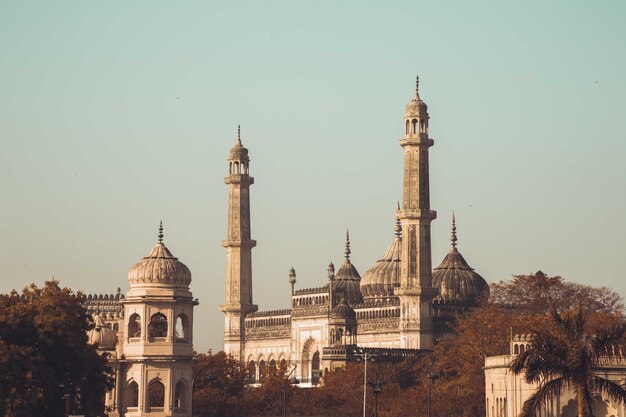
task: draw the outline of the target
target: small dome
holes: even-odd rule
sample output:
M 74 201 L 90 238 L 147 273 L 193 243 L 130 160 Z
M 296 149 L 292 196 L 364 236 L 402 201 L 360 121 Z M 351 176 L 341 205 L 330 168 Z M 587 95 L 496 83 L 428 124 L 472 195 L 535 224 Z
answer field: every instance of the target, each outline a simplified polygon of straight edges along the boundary
M 452 231 L 452 247 L 441 263 L 433 272 L 433 287 L 439 289 L 439 295 L 435 298 L 447 301 L 453 301 L 464 305 L 473 306 L 477 305 L 481 299 L 489 295 L 489 287 L 486 281 L 470 267 L 458 250 L 456 246 L 456 229 L 454 217 L 453 216 Z
M 346 236 L 345 259 L 335 275 L 333 285 L 333 292 L 338 295 L 341 294 L 346 303 L 353 305 L 360 303 L 363 298 L 360 287 L 361 277 L 357 270 L 350 260 L 350 248 L 349 233 L 347 232 Z
M 422 114 L 427 112 L 427 104 L 420 99 L 416 96 L 407 104 L 406 109 L 406 114 L 409 115 L 417 115 Z
M 427 115 L 427 107 L 426 103 L 421 100 L 419 93 L 419 77 L 416 77 L 416 89 L 414 98 L 407 104 L 405 116 L 409 117 L 421 115 Z
M 366 299 L 394 297 L 394 289 L 400 286 L 401 256 L 401 230 L 399 220 L 396 220 L 395 233 L 394 239 L 384 255 L 370 268 L 366 271 L 360 284 L 361 291 Z
M 191 281 L 191 273 L 187 266 L 174 257 L 162 241 L 162 224 L 160 227 L 159 241 L 148 256 L 144 257 L 141 261 L 132 266 L 128 274 L 128 281 L 131 286 L 139 284 L 157 284 L 188 287 Z
M 350 319 L 356 319 L 356 313 L 354 309 L 347 304 L 346 305 L 346 300 L 342 298 L 338 305 L 333 308 L 330 315 L 331 318 Z
M 108 350 L 116 349 L 115 348 L 117 341 L 117 337 L 115 333 L 105 325 L 103 318 L 98 314 L 94 318 L 95 323 L 95 327 L 90 331 L 88 337 L 90 345 L 91 344 L 97 345 L 99 349 Z
M 241 141 L 240 126 L 238 126 L 237 141 L 234 147 L 230 149 L 229 156 L 229 160 L 235 160 L 239 161 L 248 162 L 249 160 L 248 153 L 248 149 L 243 146 Z

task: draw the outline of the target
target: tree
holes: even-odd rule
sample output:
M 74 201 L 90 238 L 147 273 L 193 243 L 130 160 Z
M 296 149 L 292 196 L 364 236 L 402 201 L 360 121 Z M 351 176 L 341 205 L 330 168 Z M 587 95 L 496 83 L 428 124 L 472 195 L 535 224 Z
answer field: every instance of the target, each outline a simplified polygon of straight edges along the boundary
M 200 354 L 196 356 L 197 361 L 194 370 L 195 376 L 193 396 L 193 414 L 200 416 L 228 416 L 247 415 L 246 396 L 246 376 L 238 361 L 228 356 L 222 351 L 214 354 L 209 350 L 207 354 Z
M 535 274 L 514 276 L 511 280 L 499 282 L 491 285 L 491 294 L 488 302 L 457 318 L 454 328 L 455 338 L 441 340 L 435 348 L 435 372 L 438 376 L 433 385 L 433 405 L 435 414 L 446 415 L 485 416 L 484 371 L 485 357 L 509 354 L 509 339 L 511 331 L 518 333 L 529 333 L 532 329 L 544 326 L 551 309 L 567 310 L 581 303 L 594 312 L 603 313 L 590 315 L 589 321 L 611 321 L 616 324 L 623 321 L 623 300 L 615 291 L 605 288 L 596 288 L 569 282 L 558 276 L 551 277 L 539 271 Z
M 15 291 L 0 296 L 0 416 L 64 415 L 63 395 L 70 394 L 71 410 L 88 415 L 101 415 L 104 409 L 105 390 L 111 387 L 111 369 L 106 366 L 106 358 L 99 355 L 94 346 L 88 345 L 87 332 L 94 325 L 82 304 L 83 297 L 81 293 L 75 294 L 68 288 L 60 288 L 57 281 L 48 281 L 41 289 L 32 284 L 19 294 Z
M 509 368 L 516 374 L 524 373 L 526 382 L 540 386 L 523 405 L 523 417 L 533 417 L 542 405 L 559 396 L 568 387 L 572 387 L 576 396 L 579 417 L 591 417 L 593 413 L 592 408 L 594 395 L 604 394 L 616 402 L 626 403 L 626 387 L 596 375 L 597 369 L 601 365 L 621 358 L 626 337 L 626 326 L 623 321 L 590 329 L 588 323 L 589 313 L 580 306 L 576 309 L 561 313 L 553 309 L 550 315 L 552 321 L 547 325 L 532 330 L 533 337 L 529 349 L 522 353 L 513 360 Z
M 508 281 L 500 281 L 491 285 L 490 302 L 500 306 L 509 306 L 526 313 L 544 313 L 555 307 L 559 310 L 572 308 L 580 304 L 588 306 L 593 311 L 609 313 L 624 313 L 623 299 L 617 292 L 605 287 L 597 288 L 572 282 L 568 282 L 559 276 L 548 276 L 540 270 L 534 274 L 526 275 L 517 275 Z

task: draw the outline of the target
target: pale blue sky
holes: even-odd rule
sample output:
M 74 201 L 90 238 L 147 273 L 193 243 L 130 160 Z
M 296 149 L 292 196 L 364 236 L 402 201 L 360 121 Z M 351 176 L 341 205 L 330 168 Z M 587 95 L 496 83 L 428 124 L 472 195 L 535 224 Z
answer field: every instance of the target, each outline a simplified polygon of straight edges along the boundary
M 221 349 L 223 320 L 218 308 L 224 295 L 225 253 L 220 244 L 226 229 L 226 156 L 235 139 L 237 123 L 251 155 L 253 236 L 259 242 L 254 251 L 254 298 L 263 310 L 288 306 L 287 272 L 292 265 L 298 272 L 298 288 L 323 285 L 328 262 L 341 263 L 345 228 L 350 227 L 353 261 L 362 275 L 382 255 L 392 237 L 395 203 L 401 196 L 402 150 L 396 141 L 401 137 L 404 106 L 412 97 L 415 74 L 420 73 L 422 98 L 428 103 L 435 146 L 431 150 L 432 205 L 440 215 L 433 225 L 433 264 L 438 265 L 448 248 L 451 211 L 456 209 L 460 250 L 472 266 L 490 282 L 538 270 L 595 286 L 608 286 L 625 295 L 626 136 L 624 111 L 626 99 L 626 1 L 423 2 L 329 2 L 0 1 L 0 237 L 1 292 L 57 276 L 63 285 L 89 292 L 127 290 L 127 269 L 153 248 L 159 219 L 164 220 L 167 245 L 193 272 L 192 290 L 201 303 L 196 309 L 195 342 L 197 350 Z

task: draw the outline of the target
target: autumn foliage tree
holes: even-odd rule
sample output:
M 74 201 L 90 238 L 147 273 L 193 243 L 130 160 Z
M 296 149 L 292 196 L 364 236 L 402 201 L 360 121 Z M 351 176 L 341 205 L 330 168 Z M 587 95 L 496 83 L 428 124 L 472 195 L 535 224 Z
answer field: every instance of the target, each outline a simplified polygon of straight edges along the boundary
M 491 286 L 491 294 L 489 302 L 458 318 L 454 328 L 456 337 L 440 341 L 436 348 L 434 365 L 437 377 L 434 383 L 434 402 L 438 415 L 456 415 L 468 417 L 485 416 L 484 381 L 484 372 L 482 368 L 486 357 L 509 354 L 509 341 L 511 332 L 526 333 L 549 326 L 550 312 L 554 310 L 566 311 L 581 305 L 586 305 L 593 314 L 589 321 L 597 323 L 605 321 L 623 322 L 623 298 L 612 290 L 605 288 L 596 288 L 566 281 L 559 276 L 551 277 L 540 271 L 534 274 L 514 276 L 510 281 L 501 281 Z
M 106 358 L 99 355 L 94 347 L 88 344 L 87 331 L 94 325 L 82 304 L 83 294 L 74 294 L 69 288 L 60 288 L 57 281 L 48 281 L 41 289 L 32 284 L 20 293 L 0 294 L 0 415 L 8 417 L 64 415 L 65 406 L 61 396 L 69 393 L 72 412 L 88 415 L 101 415 L 104 408 L 104 391 L 111 386 L 111 370 L 106 365 Z

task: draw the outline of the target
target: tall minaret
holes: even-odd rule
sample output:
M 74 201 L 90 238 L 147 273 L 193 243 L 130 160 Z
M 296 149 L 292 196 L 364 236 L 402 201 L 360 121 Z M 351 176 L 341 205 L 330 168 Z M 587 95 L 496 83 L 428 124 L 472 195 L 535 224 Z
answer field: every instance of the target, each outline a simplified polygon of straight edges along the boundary
M 397 212 L 402 226 L 402 250 L 400 287 L 395 290 L 395 294 L 399 296 L 401 305 L 400 329 L 400 344 L 402 348 L 421 349 L 431 349 L 433 345 L 433 322 L 431 308 L 431 301 L 438 291 L 432 288 L 431 243 L 431 221 L 436 218 L 436 212 L 430 209 L 428 150 L 435 143 L 428 135 L 429 118 L 426 104 L 421 99 L 419 93 L 419 78 L 417 78 L 415 96 L 407 105 L 405 116 L 405 135 L 400 144 L 404 150 L 404 176 L 402 209 Z
M 249 175 L 249 163 L 248 150 L 241 144 L 240 127 L 238 128 L 236 145 L 230 150 L 229 159 L 229 171 L 224 181 L 228 186 L 229 195 L 228 204 L 228 224 L 227 239 L 221 242 L 227 253 L 226 288 L 226 303 L 220 307 L 225 316 L 224 351 L 238 360 L 244 361 L 245 337 L 244 319 L 246 315 L 257 310 L 257 306 L 252 303 L 252 266 L 251 262 L 252 248 L 256 246 L 256 241 L 251 239 L 249 187 L 255 180 Z

